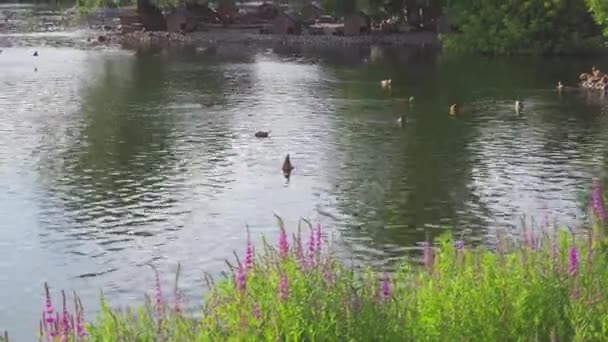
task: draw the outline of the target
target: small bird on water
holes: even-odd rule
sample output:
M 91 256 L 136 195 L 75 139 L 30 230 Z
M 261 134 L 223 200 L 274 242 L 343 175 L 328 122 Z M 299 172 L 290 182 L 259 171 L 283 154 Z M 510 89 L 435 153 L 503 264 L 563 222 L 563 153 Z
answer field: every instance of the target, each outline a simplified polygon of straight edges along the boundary
M 564 88 L 564 86 L 561 81 L 558 81 L 557 88 L 558 91 L 562 91 Z
M 33 56 L 37 57 L 38 56 L 38 52 L 36 50 L 33 54 Z
M 269 132 L 263 131 L 259 131 L 255 133 L 255 137 L 260 138 L 265 138 L 269 137 L 269 133 L 271 132 L 267 131 Z
M 285 178 L 289 179 L 291 173 L 294 168 L 290 161 L 290 156 L 291 155 L 287 154 L 284 162 L 282 168 Z
M 515 112 L 519 114 L 519 113 L 523 111 L 524 106 L 523 101 L 516 100 L 515 103 Z
M 403 127 L 405 124 L 406 123 L 406 119 L 405 114 L 401 114 L 397 120 L 397 124 L 399 127 Z
M 449 109 L 449 115 L 451 116 L 455 116 L 459 114 L 459 108 L 457 104 L 452 104 Z

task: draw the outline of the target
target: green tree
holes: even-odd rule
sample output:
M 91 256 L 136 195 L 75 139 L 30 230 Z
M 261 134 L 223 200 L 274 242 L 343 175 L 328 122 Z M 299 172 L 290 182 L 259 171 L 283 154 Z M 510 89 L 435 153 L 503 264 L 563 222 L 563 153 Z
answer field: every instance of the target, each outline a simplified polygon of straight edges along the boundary
M 600 42 L 596 37 L 600 33 L 589 12 L 584 0 L 513 0 L 509 1 L 495 0 L 446 0 L 446 8 L 452 22 L 460 28 L 461 34 L 453 34 L 443 37 L 444 46 L 449 50 L 460 52 L 477 52 L 489 54 L 520 54 L 524 53 L 545 54 L 558 54 L 586 52 L 590 49 L 599 46 Z
M 608 37 L 608 1 L 604 0 L 585 0 L 596 22 L 599 26 L 603 28 L 603 33 L 605 37 Z

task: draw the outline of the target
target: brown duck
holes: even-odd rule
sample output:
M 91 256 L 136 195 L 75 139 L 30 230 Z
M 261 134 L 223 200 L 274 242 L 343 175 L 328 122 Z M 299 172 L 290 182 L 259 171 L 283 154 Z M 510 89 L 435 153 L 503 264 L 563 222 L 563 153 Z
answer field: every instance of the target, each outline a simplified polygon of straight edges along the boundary
M 271 132 L 261 131 L 259 131 L 255 133 L 255 137 L 260 138 L 265 138 L 269 137 L 269 133 Z
M 291 173 L 294 168 L 290 161 L 290 156 L 288 153 L 287 155 L 284 162 L 282 167 L 283 173 L 286 178 L 289 178 Z

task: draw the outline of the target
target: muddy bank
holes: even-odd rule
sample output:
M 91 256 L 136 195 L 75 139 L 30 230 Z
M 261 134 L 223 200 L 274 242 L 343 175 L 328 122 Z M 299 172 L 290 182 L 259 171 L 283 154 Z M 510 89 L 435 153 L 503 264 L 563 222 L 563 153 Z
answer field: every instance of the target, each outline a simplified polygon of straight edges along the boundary
M 133 48 L 149 45 L 187 45 L 199 47 L 204 47 L 229 44 L 261 47 L 286 46 L 294 46 L 327 48 L 336 47 L 362 47 L 374 45 L 422 47 L 426 48 L 439 47 L 440 45 L 436 34 L 431 32 L 418 32 L 398 34 L 375 34 L 360 36 L 295 35 L 288 35 L 260 34 L 254 30 L 219 29 L 202 32 L 196 32 L 184 34 L 164 32 L 146 32 L 140 31 L 127 34 L 122 34 L 114 31 L 110 32 L 103 32 L 95 39 L 104 44 L 118 44 L 124 47 Z

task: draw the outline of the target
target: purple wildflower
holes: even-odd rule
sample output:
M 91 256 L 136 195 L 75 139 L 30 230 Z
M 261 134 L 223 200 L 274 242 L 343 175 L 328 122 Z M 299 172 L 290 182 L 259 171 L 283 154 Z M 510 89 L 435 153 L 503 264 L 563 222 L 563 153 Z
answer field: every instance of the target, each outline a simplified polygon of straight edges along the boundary
M 45 300 L 46 298 L 45 306 L 45 310 L 43 314 L 44 316 L 45 314 L 45 322 L 50 326 L 52 326 L 54 322 L 54 318 L 53 314 L 54 310 L 53 308 L 49 290 L 47 283 L 44 284 L 45 288 Z
M 288 253 L 289 249 L 289 245 L 287 235 L 284 228 L 282 226 L 280 231 L 279 238 L 279 243 L 278 241 L 279 246 L 279 250 L 281 257 L 286 257 Z
M 236 277 L 236 281 L 237 287 L 240 291 L 244 291 L 246 289 L 247 275 L 246 271 L 242 264 L 237 268 Z
M 156 303 L 157 317 L 160 325 L 162 322 L 164 314 L 163 305 L 163 300 L 161 288 L 161 284 L 159 275 L 158 270 L 157 272 L 155 268 L 155 297 Z
M 259 305 L 260 304 L 255 304 L 253 310 L 253 314 L 256 319 L 259 320 L 262 318 L 261 309 Z
M 333 271 L 329 267 L 325 270 L 324 274 L 324 278 L 326 282 L 326 283 L 331 284 L 333 283 L 334 277 Z
M 571 276 L 575 276 L 578 274 L 579 268 L 579 259 L 577 247 L 573 245 L 570 249 L 569 252 L 569 273 Z
M 591 203 L 592 208 L 595 214 L 600 221 L 600 222 L 604 222 L 606 218 L 606 212 L 603 203 L 602 192 L 599 180 L 594 177 L 593 184 Z
M 381 288 L 380 288 L 382 297 L 386 302 L 390 297 L 391 293 L 391 289 L 390 280 L 387 274 L 382 279 L 381 284 Z
M 83 340 L 86 335 L 86 332 L 84 328 L 84 312 L 82 305 L 80 301 L 76 296 L 74 293 L 76 312 L 76 318 L 75 327 L 77 337 Z
M 460 251 L 464 249 L 464 241 L 462 240 L 457 240 L 455 243 L 455 247 L 457 251 Z
M 288 299 L 289 293 L 289 286 L 288 279 L 286 275 L 281 275 L 279 286 L 280 298 L 282 301 L 286 301 Z
M 320 253 L 321 251 L 322 237 L 321 224 L 318 224 L 317 227 L 315 234 L 315 249 L 317 253 Z
M 249 237 L 248 236 L 245 258 L 245 268 L 248 270 L 252 270 L 254 266 L 253 262 L 254 260 L 254 250 L 253 246 Z
M 316 245 L 315 236 L 315 232 L 311 230 L 309 237 L 308 246 L 308 266 L 312 268 L 314 266 L 315 260 L 315 251 Z
M 578 300 L 580 295 L 580 291 L 577 283 L 575 282 L 573 289 L 572 287 L 571 296 L 572 300 L 576 301 Z
M 66 292 L 62 291 L 63 309 L 62 315 L 62 319 L 61 324 L 62 324 L 61 329 L 62 334 L 61 339 L 62 342 L 67 342 L 68 337 L 70 330 L 70 321 L 69 314 L 67 310 L 66 300 L 65 293 Z
M 181 290 L 176 288 L 174 291 L 174 305 L 173 309 L 174 313 L 178 314 L 181 313 L 182 291 L 181 293 Z
M 424 240 L 423 245 L 423 262 L 425 267 L 429 272 L 432 268 L 433 264 L 433 255 L 432 248 L 429 242 Z

